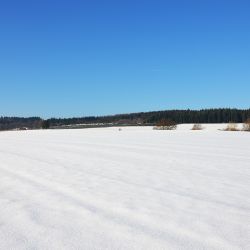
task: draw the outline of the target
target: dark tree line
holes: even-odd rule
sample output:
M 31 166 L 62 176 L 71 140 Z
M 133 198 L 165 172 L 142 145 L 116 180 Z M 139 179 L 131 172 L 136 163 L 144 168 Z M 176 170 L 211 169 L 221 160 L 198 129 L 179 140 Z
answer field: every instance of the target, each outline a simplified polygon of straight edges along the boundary
M 0 130 L 4 130 L 21 129 L 37 129 L 41 128 L 42 123 L 42 119 L 38 117 L 23 118 L 17 117 L 0 117 Z
M 250 109 L 237 109 L 222 108 L 218 109 L 189 110 L 171 110 L 161 111 L 145 112 L 125 114 L 121 114 L 109 116 L 94 116 L 78 118 L 52 118 L 47 120 L 43 120 L 38 117 L 25 118 L 11 117 L 0 117 L 0 130 L 21 129 L 19 128 L 37 129 L 41 128 L 58 127 L 65 125 L 85 124 L 89 124 L 124 125 L 154 125 L 158 122 L 163 119 L 171 120 L 179 124 L 184 123 L 226 123 L 231 122 L 240 123 L 246 121 L 250 116 Z
M 154 125 L 158 122 L 163 119 L 167 119 L 172 120 L 178 124 L 185 123 L 226 123 L 231 122 L 240 123 L 246 121 L 250 116 L 250 109 L 236 109 L 222 108 L 220 109 L 214 109 L 192 110 L 170 110 L 162 111 L 144 112 L 138 113 L 122 114 L 110 116 L 96 116 L 77 118 L 67 118 L 63 119 L 61 118 L 57 119 L 55 118 L 49 119 L 51 126 L 56 126 L 76 124 L 103 123 L 105 124 L 109 123 L 118 124 L 139 125 Z

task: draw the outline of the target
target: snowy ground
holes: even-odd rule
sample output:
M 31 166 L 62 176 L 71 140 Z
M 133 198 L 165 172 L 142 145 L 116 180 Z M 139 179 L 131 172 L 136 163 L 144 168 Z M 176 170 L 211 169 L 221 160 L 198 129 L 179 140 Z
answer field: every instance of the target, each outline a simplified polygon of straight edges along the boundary
M 204 131 L 190 131 L 191 125 L 181 125 L 177 131 L 158 131 L 143 127 L 123 128 L 121 132 L 116 128 L 110 128 L 75 130 L 22 131 L 0 132 L 0 249 L 42 249 L 137 249 L 250 249 L 250 133 L 217 131 L 219 125 L 208 125 Z

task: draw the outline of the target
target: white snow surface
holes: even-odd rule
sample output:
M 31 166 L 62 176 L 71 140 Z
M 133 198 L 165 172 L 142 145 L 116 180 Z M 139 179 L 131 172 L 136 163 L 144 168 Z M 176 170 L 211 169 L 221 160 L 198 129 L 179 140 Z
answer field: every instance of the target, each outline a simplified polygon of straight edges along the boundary
M 76 130 L 14 131 L 0 133 L 0 249 L 6 250 L 23 249 L 33 249 L 37 250 L 56 249 L 173 249 L 250 249 L 250 132 L 233 132 L 217 131 L 225 125 L 203 125 L 207 128 L 202 131 L 190 131 L 191 125 L 182 125 L 175 131 L 164 131 L 154 130 L 150 127 L 125 127 L 120 131 L 116 128 L 105 128 Z

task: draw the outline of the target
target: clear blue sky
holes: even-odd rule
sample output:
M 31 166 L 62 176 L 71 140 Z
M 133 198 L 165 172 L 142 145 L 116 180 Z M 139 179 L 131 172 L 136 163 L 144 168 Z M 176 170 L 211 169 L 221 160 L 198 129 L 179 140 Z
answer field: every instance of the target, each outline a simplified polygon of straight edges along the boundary
M 10 0 L 0 2 L 0 115 L 59 117 L 111 114 L 129 112 L 169 109 L 224 107 L 250 108 L 250 0 L 196 0 L 168 0 L 127 0 L 122 1 L 96 0 L 69 1 L 57 0 Z

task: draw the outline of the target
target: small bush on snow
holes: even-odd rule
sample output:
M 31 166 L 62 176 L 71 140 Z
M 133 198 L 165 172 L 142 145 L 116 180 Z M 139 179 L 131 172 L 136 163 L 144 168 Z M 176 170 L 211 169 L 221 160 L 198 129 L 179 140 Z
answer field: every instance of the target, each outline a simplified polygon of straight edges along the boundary
M 230 122 L 224 130 L 227 131 L 239 131 L 238 126 L 236 123 Z
M 244 122 L 243 127 L 243 131 L 250 131 L 250 118 L 249 118 Z
M 194 124 L 191 130 L 203 130 L 203 128 L 201 124 Z
M 167 119 L 163 119 L 159 121 L 154 128 L 154 129 L 161 130 L 175 130 L 177 127 L 176 121 L 175 123 L 174 121 Z

